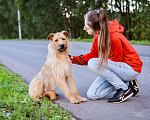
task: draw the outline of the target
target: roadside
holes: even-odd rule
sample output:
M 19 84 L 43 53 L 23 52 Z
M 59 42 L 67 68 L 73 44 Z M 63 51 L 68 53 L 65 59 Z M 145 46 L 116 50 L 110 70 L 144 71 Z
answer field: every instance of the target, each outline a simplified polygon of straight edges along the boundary
M 3 119 L 27 119 L 25 120 L 32 119 L 49 119 L 51 118 L 53 120 L 68 120 L 73 119 L 73 116 L 67 111 L 58 106 L 58 104 L 54 104 L 52 101 L 47 98 L 44 98 L 37 102 L 30 98 L 28 94 L 28 85 L 22 82 L 24 81 L 20 78 L 20 75 L 12 73 L 9 71 L 0 63 L 0 92 L 1 90 L 0 99 L 0 118 Z
M 139 41 L 135 40 L 130 40 L 128 41 L 132 44 L 141 45 L 150 45 L 150 40 L 143 40 Z M 16 41 L 46 41 L 46 39 L 20 39 L 22 40 L 18 39 L 0 39 L 2 40 L 6 40 L 10 41 L 8 40 L 13 41 L 11 40 Z M 86 39 L 69 39 L 69 41 L 73 41 L 86 42 L 93 42 L 93 39 L 91 38 L 92 39 L 88 38 Z
M 149 102 L 150 94 L 149 84 L 150 72 L 150 46 L 146 45 L 133 45 L 133 46 L 137 51 L 140 56 L 143 63 L 142 72 L 138 79 L 139 85 L 140 85 L 141 91 L 138 97 L 132 97 L 125 102 L 118 104 L 111 104 L 107 102 L 107 99 L 113 96 L 114 93 L 113 93 L 102 99 L 94 101 L 88 100 L 89 101 L 84 103 L 78 104 L 70 104 L 61 91 L 58 91 L 59 95 L 57 101 L 54 101 L 57 103 L 66 110 L 70 111 L 74 115 L 78 118 L 82 119 L 83 120 L 98 120 L 102 119 L 107 120 L 120 120 L 118 119 L 125 120 L 149 120 L 150 116 L 149 111 L 150 113 L 150 100 Z M 5 65 L 9 69 L 16 73 L 20 74 L 23 79 L 28 83 L 32 80 L 32 79 L 40 70 L 46 59 L 47 53 L 47 45 L 48 45 L 50 41 L 0 41 L 0 57 L 1 63 Z M 79 92 L 81 96 L 87 98 L 86 94 L 88 89 L 97 76 L 88 69 L 87 66 L 83 66 L 73 65 L 72 68 L 72 72 Z M 71 44 L 70 54 L 72 55 L 76 55 L 85 54 L 89 52 L 92 45 L 92 43 L 90 42 L 70 42 Z M 123 116 L 126 115 L 126 117 Z

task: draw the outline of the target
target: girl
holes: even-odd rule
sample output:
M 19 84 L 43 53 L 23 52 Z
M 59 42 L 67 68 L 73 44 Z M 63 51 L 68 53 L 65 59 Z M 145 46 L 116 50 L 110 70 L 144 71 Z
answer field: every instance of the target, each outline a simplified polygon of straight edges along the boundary
M 133 96 L 133 97 L 138 95 L 140 90 L 137 80 L 137 76 L 141 73 L 141 68 L 143 64 L 141 61 L 139 56 L 136 51 L 128 41 L 122 34 L 124 30 L 123 26 L 120 26 L 117 20 L 112 21 L 108 21 L 108 19 L 105 11 L 103 10 L 96 10 L 88 12 L 85 16 L 85 23 L 84 30 L 90 35 L 94 35 L 94 38 L 92 47 L 90 53 L 84 55 L 76 56 L 71 56 L 70 54 L 70 58 L 73 64 L 86 65 L 88 65 L 89 69 L 91 70 L 99 76 L 96 79 L 92 84 L 88 90 L 87 93 L 88 98 L 93 100 L 101 98 L 107 95 L 113 91 L 116 90 L 116 92 L 113 97 L 108 99 L 108 102 L 122 102 L 129 98 L 129 97 Z M 129 85 L 124 84 L 129 81 Z

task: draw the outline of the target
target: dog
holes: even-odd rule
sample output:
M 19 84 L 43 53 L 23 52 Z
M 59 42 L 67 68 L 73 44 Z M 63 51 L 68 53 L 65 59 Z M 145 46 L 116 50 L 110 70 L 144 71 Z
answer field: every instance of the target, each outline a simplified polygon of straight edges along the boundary
M 47 59 L 45 63 L 42 67 L 41 71 L 36 75 L 30 83 L 29 86 L 29 93 L 30 97 L 35 99 L 36 100 L 40 100 L 38 99 L 44 97 L 48 97 L 52 100 L 56 100 L 57 99 L 55 91 L 58 87 L 62 90 L 65 95 L 72 104 L 76 104 L 81 102 L 85 102 L 88 100 L 85 98 L 83 98 L 80 96 L 71 73 L 71 66 L 72 64 L 70 59 L 68 55 L 70 43 L 69 42 L 67 39 L 69 35 L 68 32 L 64 31 L 53 34 L 55 33 L 48 34 L 50 35 L 47 38 L 47 40 L 51 40 L 51 42 L 48 46 L 48 52 Z M 69 89 L 67 85 L 68 84 L 71 90 L 71 92 Z

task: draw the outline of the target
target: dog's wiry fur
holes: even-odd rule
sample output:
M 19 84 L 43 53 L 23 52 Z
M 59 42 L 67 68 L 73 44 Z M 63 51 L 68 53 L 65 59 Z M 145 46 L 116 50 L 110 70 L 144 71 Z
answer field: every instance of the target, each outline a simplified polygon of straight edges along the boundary
M 47 39 L 50 40 L 51 40 L 51 42 L 48 46 L 48 51 L 47 60 L 44 65 L 43 65 L 41 70 L 33 79 L 30 83 L 29 86 L 29 94 L 32 98 L 36 99 L 47 96 L 48 97 L 52 100 L 56 100 L 57 99 L 55 91 L 58 87 L 62 90 L 71 103 L 77 103 L 87 101 L 87 99 L 81 97 L 79 94 L 74 81 L 72 77 L 71 70 L 71 62 L 68 56 L 69 48 L 69 43 L 67 39 L 68 35 L 69 34 L 65 31 L 60 32 L 55 34 L 53 33 L 49 35 Z M 72 92 L 71 93 L 68 87 L 67 84 L 69 85 Z M 72 93 L 73 91 L 73 95 Z

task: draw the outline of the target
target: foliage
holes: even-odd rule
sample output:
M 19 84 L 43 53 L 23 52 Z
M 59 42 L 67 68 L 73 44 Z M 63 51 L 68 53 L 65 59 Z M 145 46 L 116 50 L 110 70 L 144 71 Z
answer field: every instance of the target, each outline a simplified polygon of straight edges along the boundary
M 0 11 L 2 11 L 0 14 L 0 38 L 6 39 L 9 38 L 18 38 L 18 20 L 17 15 L 18 5 L 19 5 L 21 16 L 22 39 L 23 38 L 35 39 L 46 38 L 49 33 L 54 33 L 63 30 L 67 30 L 70 34 L 71 38 L 91 38 L 83 29 L 84 23 L 84 16 L 87 11 L 97 9 L 104 8 L 107 12 L 109 20 L 118 19 L 121 25 L 123 25 L 125 30 L 124 34 L 128 39 L 143 40 L 150 40 L 150 8 L 149 10 L 150 4 L 150 0 L 37 0 L 0 0 Z
M 10 119 L 13 120 L 31 120 L 39 119 L 60 120 L 70 120 L 72 117 L 72 115 L 58 106 L 58 104 L 53 104 L 53 102 L 47 98 L 44 98 L 39 101 L 40 102 L 35 101 L 29 97 L 28 92 L 28 85 L 24 84 L 23 81 L 18 74 L 14 74 L 10 72 L 5 68 L 4 68 L 2 64 L 0 64 L 0 92 L 1 90 L 0 99 L 0 120 Z
M 0 37 L 6 38 L 10 38 L 10 35 L 12 39 L 13 38 L 18 37 L 18 25 L 17 18 L 18 20 L 17 15 L 17 8 L 14 0 L 8 1 L 10 0 L 0 0 L 0 12 L 1 10 L 0 15 Z
M 149 22 L 150 16 L 150 11 L 149 9 L 150 1 L 146 0 L 120 0 L 122 1 L 115 0 L 115 3 L 114 8 L 117 8 L 119 11 L 120 16 L 121 14 L 121 22 L 125 29 L 125 33 L 124 31 L 125 36 L 129 39 L 142 40 L 150 39 L 149 31 L 146 30 L 149 29 L 150 29 L 150 25 L 149 27 L 150 21 Z M 147 36 L 144 35 L 146 34 Z

